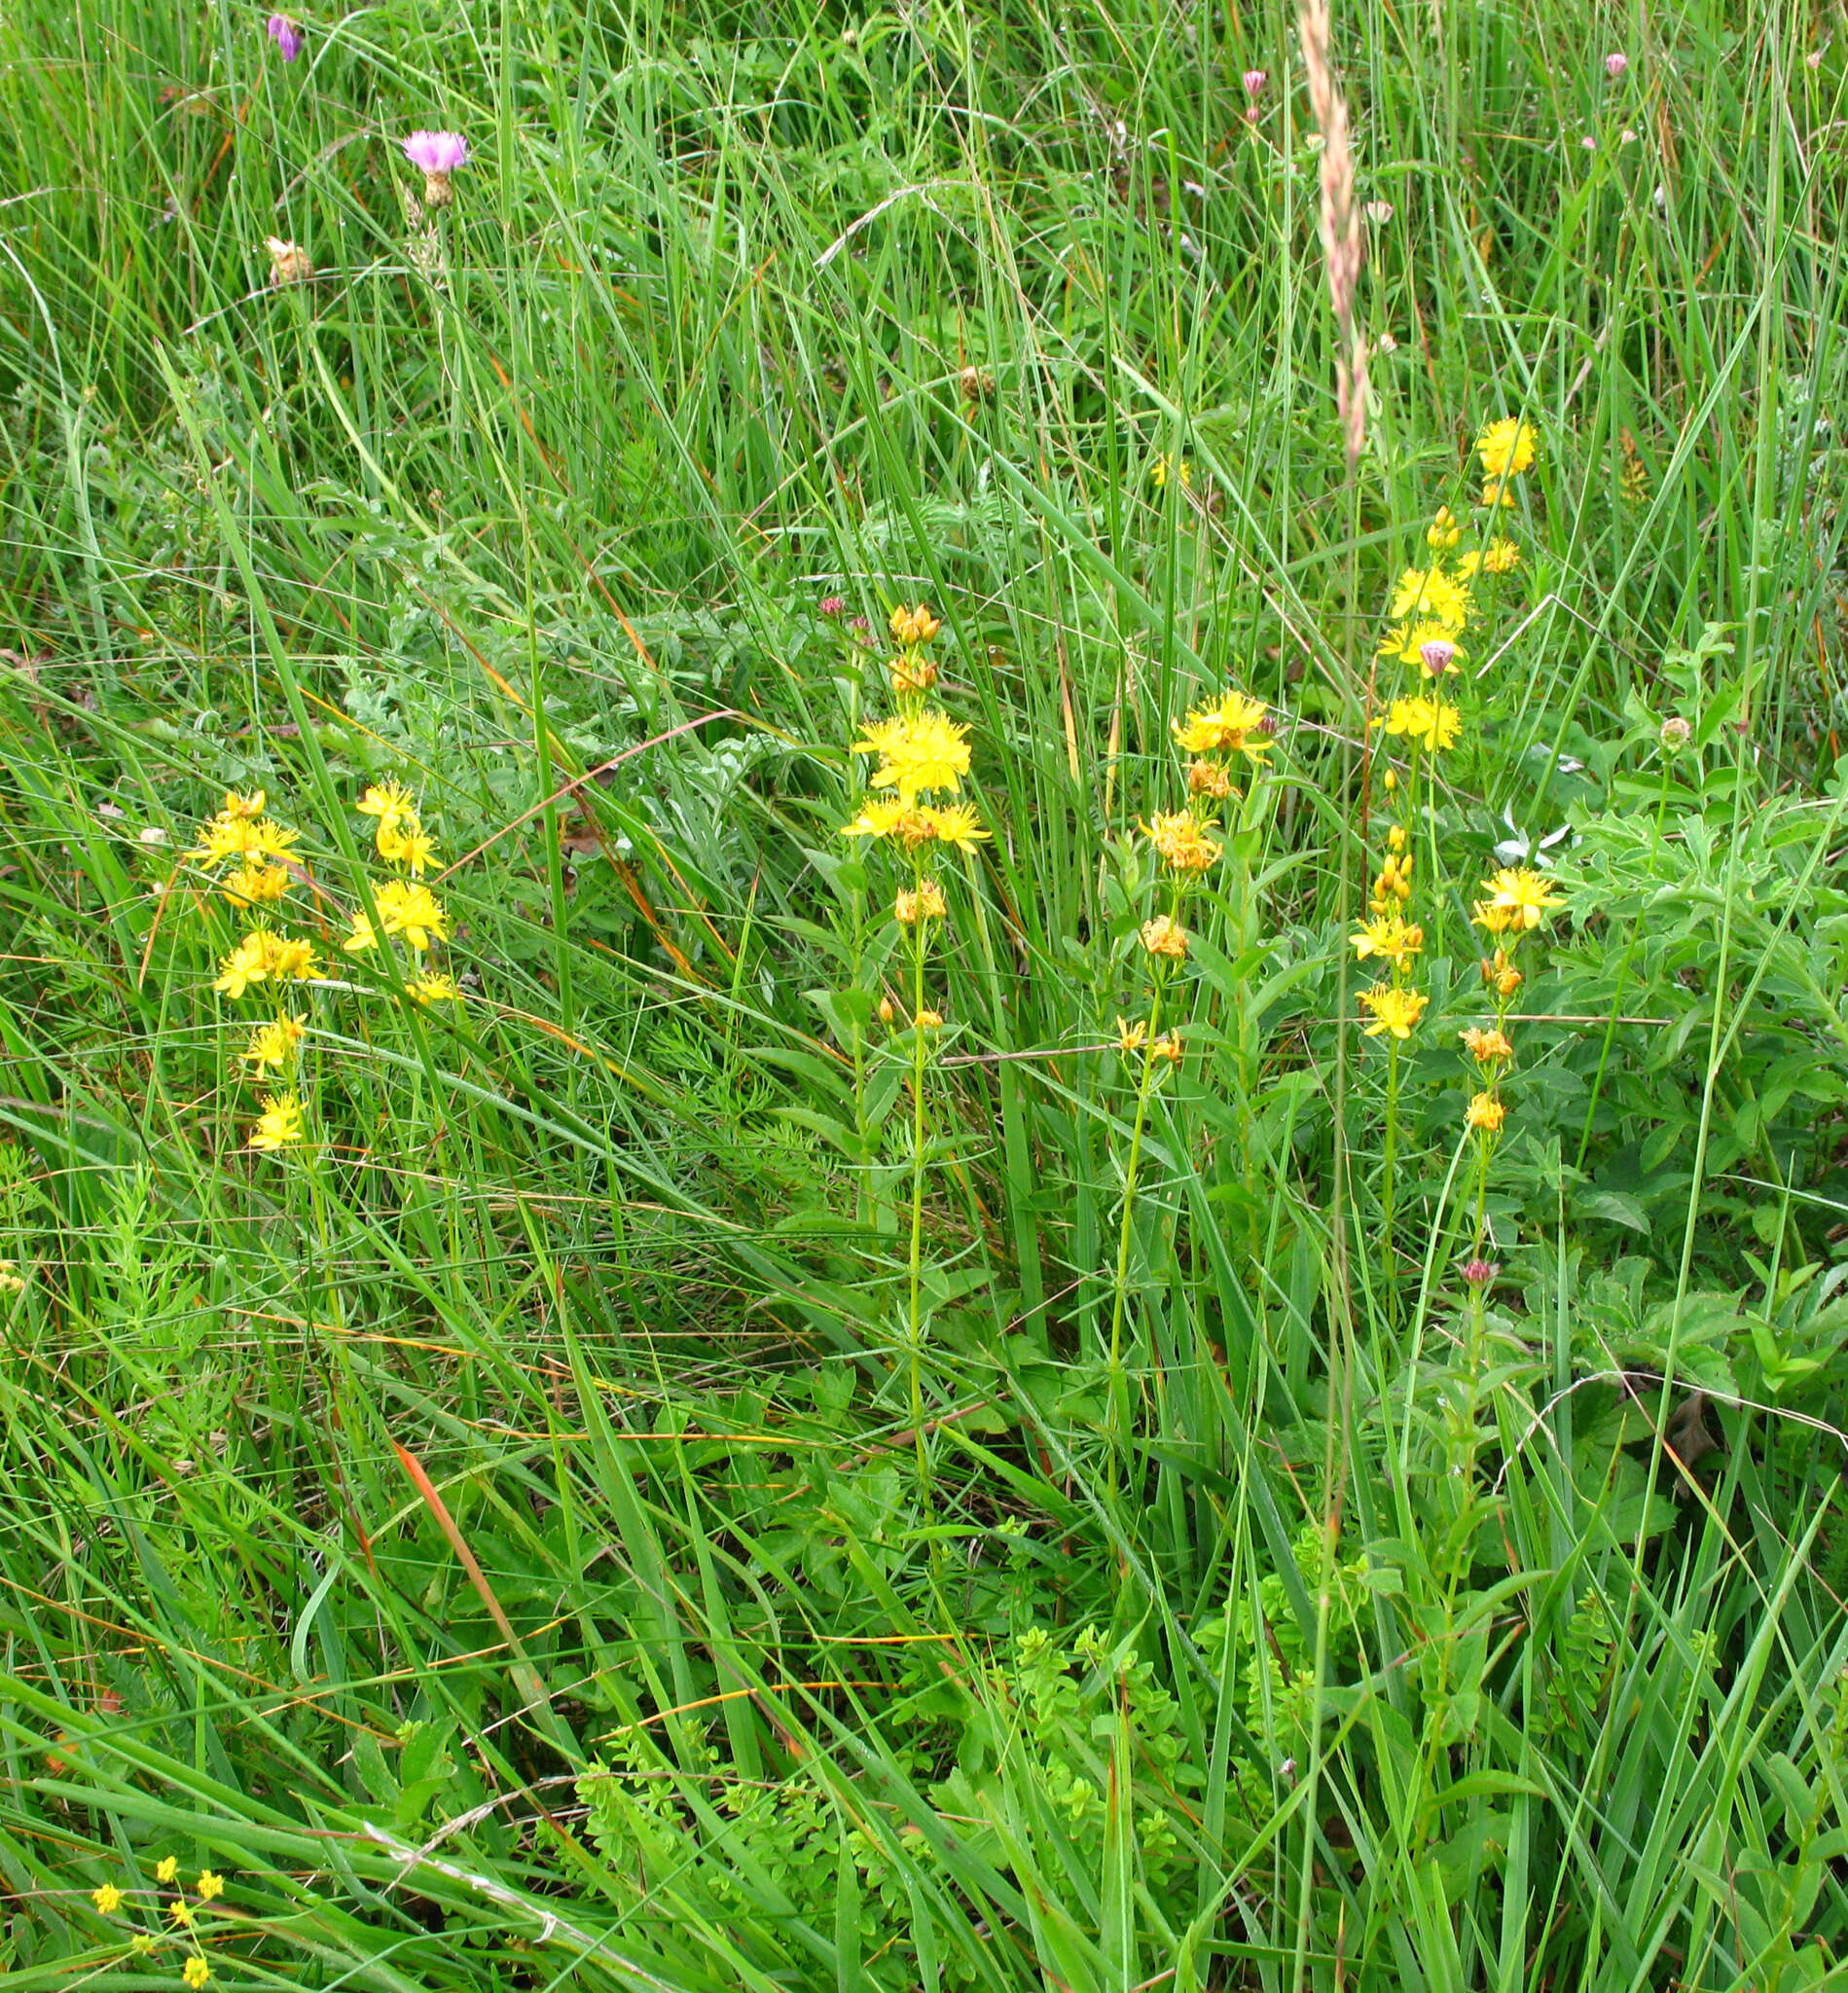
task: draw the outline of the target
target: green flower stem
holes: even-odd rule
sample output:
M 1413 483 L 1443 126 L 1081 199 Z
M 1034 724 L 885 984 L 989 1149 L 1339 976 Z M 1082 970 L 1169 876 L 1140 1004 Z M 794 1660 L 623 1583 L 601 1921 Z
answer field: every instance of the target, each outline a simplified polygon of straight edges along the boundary
M 914 875 L 914 888 L 920 899 L 918 914 L 912 924 L 913 965 L 912 1040 L 913 1140 L 908 1323 L 909 1394 L 920 1502 L 927 1516 L 930 1509 L 930 1481 L 924 1436 L 922 1391 L 922 1246 L 926 1135 L 925 1103 L 925 1033 L 920 1021 L 923 1010 L 927 941 L 922 904 L 923 876 L 921 866 Z
M 1384 1141 L 1382 1191 L 1382 1269 L 1389 1311 L 1392 1307 L 1395 1265 L 1394 1248 L 1399 1075 L 1399 1038 L 1389 1031 L 1388 1037 L 1389 1059 Z
M 1129 1421 L 1121 1357 L 1136 1184 L 1155 1068 L 1154 1044 L 1160 1029 L 1164 981 L 1159 972 L 1154 979 L 1129 1155 L 1126 1168 L 1114 1286 L 1109 1357 L 1110 1447 L 1106 1481 L 1111 1498 L 1116 1492 L 1119 1458 L 1127 1443 Z

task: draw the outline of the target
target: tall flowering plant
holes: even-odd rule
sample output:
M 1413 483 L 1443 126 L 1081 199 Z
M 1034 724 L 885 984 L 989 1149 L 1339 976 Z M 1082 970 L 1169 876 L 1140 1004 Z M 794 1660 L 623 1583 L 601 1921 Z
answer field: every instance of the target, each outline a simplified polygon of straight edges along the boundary
M 909 968 L 912 1124 L 906 1342 L 910 1403 L 921 1499 L 927 1504 L 929 1483 L 922 1402 L 924 1200 L 928 1139 L 927 1083 L 930 1047 L 943 1026 L 942 1014 L 926 1002 L 931 951 L 950 915 L 939 859 L 946 850 L 972 856 L 989 836 L 973 804 L 958 800 L 971 769 L 967 728 L 928 702 L 940 674 L 929 648 L 942 624 L 923 603 L 894 609 L 888 625 L 898 649 L 887 668 L 894 708 L 888 717 L 865 722 L 851 751 L 875 758 L 868 794 L 841 834 L 882 846 L 894 855 L 903 882 L 895 887 L 891 914 Z M 894 1022 L 898 1012 L 887 1001 L 881 1015 Z

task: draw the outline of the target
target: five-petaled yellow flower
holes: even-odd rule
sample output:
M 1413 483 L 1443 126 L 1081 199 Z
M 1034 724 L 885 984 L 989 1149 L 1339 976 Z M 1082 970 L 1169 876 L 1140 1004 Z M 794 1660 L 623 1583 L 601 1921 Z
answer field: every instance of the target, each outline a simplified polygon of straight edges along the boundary
M 1527 868 L 1503 868 L 1479 888 L 1487 897 L 1475 905 L 1473 923 L 1494 933 L 1530 931 L 1540 924 L 1542 920 L 1565 904 L 1564 897 L 1556 893 L 1553 881 Z
M 1529 468 L 1535 460 L 1537 434 L 1532 424 L 1514 417 L 1506 417 L 1487 424 L 1479 434 L 1476 447 L 1483 471 L 1489 479 L 1501 480 Z
M 1242 752 L 1253 760 L 1261 759 L 1273 743 L 1266 725 L 1268 711 L 1264 704 L 1229 689 L 1216 701 L 1191 707 L 1184 721 L 1175 722 L 1174 735 L 1180 749 L 1191 755 Z
M 255 1068 L 254 1076 L 259 1082 L 265 1077 L 269 1068 L 273 1067 L 279 1071 L 292 1062 L 305 1032 L 305 1024 L 300 1020 L 284 1013 L 272 1022 L 256 1028 L 241 1058 Z
M 1422 927 L 1406 923 L 1401 917 L 1381 915 L 1359 925 L 1350 938 L 1359 960 L 1377 958 L 1401 974 L 1422 947 L 1424 937 Z
M 1364 1035 L 1375 1036 L 1389 1033 L 1395 1039 L 1407 1039 L 1422 1016 L 1429 1000 L 1424 994 L 1403 988 L 1387 985 L 1376 985 L 1359 993 L 1358 1001 L 1373 1015 L 1374 1022 L 1364 1027 Z
M 463 994 L 452 977 L 442 974 L 428 974 L 413 980 L 408 987 L 413 997 L 422 1005 L 441 1001 L 461 1002 Z
M 1434 565 L 1427 570 L 1408 568 L 1401 575 L 1391 599 L 1388 613 L 1390 622 L 1402 623 L 1409 620 L 1430 621 L 1441 624 L 1453 634 L 1466 626 L 1472 606 L 1468 590 L 1447 575 L 1440 566 Z
M 291 1094 L 267 1095 L 262 1098 L 263 1111 L 249 1140 L 248 1145 L 252 1150 L 267 1151 L 277 1150 L 301 1139 L 303 1134 L 303 1107 L 298 1098 Z M 161 1880 L 172 1880 L 171 1875 L 162 1875 Z
M 256 819 L 262 816 L 267 806 L 267 792 L 261 788 L 247 795 L 228 790 L 225 794 L 221 816 L 230 819 Z
M 358 813 L 378 818 L 381 826 L 417 813 L 415 799 L 405 787 L 394 780 L 367 787 L 356 807 Z
M 1452 746 L 1459 736 L 1461 717 L 1460 710 L 1439 698 L 1395 699 L 1381 724 L 1388 736 L 1407 738 L 1425 746 L 1429 752 L 1436 752 Z
M 420 953 L 428 948 L 432 939 L 447 940 L 447 913 L 426 887 L 394 879 L 377 888 L 374 896 L 383 929 L 388 934 L 402 934 L 412 948 Z
M 380 817 L 376 838 L 377 849 L 387 863 L 402 865 L 415 876 L 419 876 L 436 857 L 434 841 L 422 828 L 417 815 L 412 815 L 389 819 Z
M 911 716 L 903 716 L 868 724 L 851 751 L 877 755 L 881 758 L 870 783 L 875 788 L 895 788 L 900 804 L 909 807 L 925 791 L 945 790 L 953 795 L 960 793 L 961 778 L 969 772 L 970 756 L 966 728 L 938 711 L 927 709 Z

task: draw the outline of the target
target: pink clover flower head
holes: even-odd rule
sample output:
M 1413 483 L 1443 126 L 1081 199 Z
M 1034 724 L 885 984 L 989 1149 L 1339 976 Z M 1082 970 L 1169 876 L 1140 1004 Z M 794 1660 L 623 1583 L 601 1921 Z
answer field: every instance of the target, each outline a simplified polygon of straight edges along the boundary
M 273 14 L 268 18 L 267 29 L 268 35 L 275 44 L 282 60 L 292 63 L 298 59 L 304 47 L 304 37 L 299 24 L 283 14 Z
M 845 597 L 837 595 L 823 597 L 817 605 L 818 613 L 824 617 L 837 618 L 844 615 L 847 605 Z
M 1443 638 L 1433 638 L 1423 643 L 1420 648 L 1420 658 L 1425 671 L 1432 677 L 1438 677 L 1453 670 L 1453 662 L 1457 647 L 1454 642 Z
M 1249 98 L 1254 99 L 1262 93 L 1268 81 L 1267 72 L 1253 68 L 1243 73 L 1242 80 L 1244 89 Z
M 1462 1269 L 1463 1278 L 1467 1284 L 1473 1287 L 1485 1288 L 1495 1281 L 1500 1272 L 1500 1267 L 1480 1257 L 1472 1257 Z
M 1621 52 L 1612 52 L 1604 57 L 1604 65 L 1608 77 L 1614 81 L 1625 74 L 1629 65 L 1627 54 Z
M 403 150 L 409 161 L 423 171 L 425 177 L 423 198 L 426 207 L 434 209 L 449 206 L 454 199 L 451 175 L 467 161 L 468 143 L 460 134 L 450 132 L 417 131 L 403 141 Z

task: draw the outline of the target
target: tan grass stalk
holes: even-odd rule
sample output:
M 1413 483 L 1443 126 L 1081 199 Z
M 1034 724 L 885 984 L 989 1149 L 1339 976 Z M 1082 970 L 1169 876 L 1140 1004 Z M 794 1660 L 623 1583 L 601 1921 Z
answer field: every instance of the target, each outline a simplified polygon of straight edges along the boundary
M 1365 439 L 1366 345 L 1354 321 L 1354 302 L 1361 262 L 1362 240 L 1355 196 L 1353 159 L 1347 104 L 1332 68 L 1329 0 L 1298 0 L 1298 26 L 1314 120 L 1323 141 L 1320 166 L 1320 229 L 1330 298 L 1344 352 L 1337 362 L 1337 400 L 1343 422 L 1349 470 L 1358 464 Z

